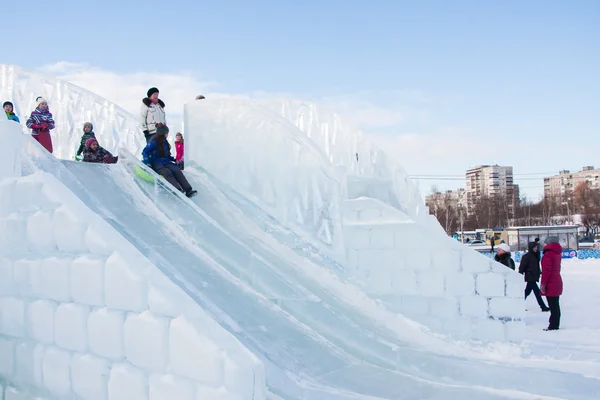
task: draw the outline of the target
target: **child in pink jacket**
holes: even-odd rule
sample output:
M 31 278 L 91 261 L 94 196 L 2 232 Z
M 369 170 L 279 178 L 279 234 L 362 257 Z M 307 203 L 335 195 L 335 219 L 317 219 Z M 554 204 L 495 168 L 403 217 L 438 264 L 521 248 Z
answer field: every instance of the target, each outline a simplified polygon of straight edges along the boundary
M 183 169 L 184 171 L 184 140 L 182 135 L 179 131 L 175 137 L 176 158 L 176 163 L 182 171 Z

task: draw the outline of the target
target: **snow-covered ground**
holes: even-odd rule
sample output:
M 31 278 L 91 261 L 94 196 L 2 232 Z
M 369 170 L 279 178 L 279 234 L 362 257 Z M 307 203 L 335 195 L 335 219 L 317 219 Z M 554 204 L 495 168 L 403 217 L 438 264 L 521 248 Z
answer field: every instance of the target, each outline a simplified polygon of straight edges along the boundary
M 600 373 L 600 322 L 598 311 L 600 307 L 600 260 L 594 259 L 581 260 L 579 259 L 563 260 L 562 267 L 562 275 L 564 283 L 564 292 L 560 299 L 562 312 L 561 327 L 559 331 L 546 332 L 542 329 L 547 327 L 549 314 L 541 312 L 533 294 L 527 298 L 526 327 L 526 338 L 522 346 L 533 357 L 546 357 L 571 363 L 582 362 L 591 362 L 590 368 L 596 369 L 596 373 Z

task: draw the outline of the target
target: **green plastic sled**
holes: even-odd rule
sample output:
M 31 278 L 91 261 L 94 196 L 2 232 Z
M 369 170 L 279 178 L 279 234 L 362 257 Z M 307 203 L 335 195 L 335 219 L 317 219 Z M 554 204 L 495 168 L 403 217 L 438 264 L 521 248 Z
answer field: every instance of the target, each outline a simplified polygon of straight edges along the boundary
M 134 165 L 134 171 L 138 177 L 139 177 L 143 180 L 150 183 L 155 183 L 155 178 L 138 165 Z

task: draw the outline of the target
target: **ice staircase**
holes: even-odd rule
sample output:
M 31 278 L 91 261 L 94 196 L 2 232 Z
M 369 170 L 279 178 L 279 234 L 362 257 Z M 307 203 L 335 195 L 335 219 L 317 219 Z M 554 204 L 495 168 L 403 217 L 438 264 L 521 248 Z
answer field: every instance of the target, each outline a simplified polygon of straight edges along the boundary
M 5 400 L 29 398 L 168 399 L 344 399 L 463 399 L 533 398 L 537 395 L 562 396 L 582 400 L 595 386 L 594 380 L 566 372 L 559 374 L 524 360 L 495 362 L 478 350 L 435 336 L 374 300 L 385 296 L 359 290 L 360 281 L 349 274 L 346 249 L 354 234 L 344 232 L 353 226 L 346 218 L 356 205 L 355 229 L 359 229 L 359 214 L 374 222 L 373 212 L 358 213 L 376 206 L 382 219 L 394 214 L 398 225 L 416 226 L 427 234 L 428 225 L 388 204 L 372 199 L 345 199 L 343 170 L 333 167 L 316 145 L 286 119 L 271 117 L 274 113 L 238 102 L 202 102 L 186 105 L 187 152 L 199 156 L 205 139 L 207 158 L 191 156 L 189 178 L 201 194 L 192 201 L 172 192 L 158 176 L 154 183 L 144 182 L 134 173 L 135 167 L 144 168 L 128 150 L 119 151 L 122 161 L 115 166 L 91 165 L 56 160 L 28 137 L 23 146 L 23 177 L 3 178 L 2 200 L 10 213 L 1 217 L 2 273 L 11 279 L 1 294 L 0 353 L 0 388 Z M 511 276 L 494 272 L 489 260 L 468 262 L 469 254 L 456 247 L 457 259 L 440 261 L 464 269 L 443 275 L 445 289 L 448 276 L 463 276 L 472 300 L 486 284 L 485 277 L 500 277 L 505 291 Z M 505 337 L 519 321 L 493 319 L 489 308 L 495 300 L 511 296 L 485 297 L 485 310 L 468 323 L 495 322 L 489 329 Z M 22 87 L 16 104 L 23 104 L 27 85 L 3 77 L 3 85 Z M 487 263 L 486 271 L 478 274 L 464 271 L 465 265 Z M 129 134 L 115 130 L 111 135 L 127 147 Z M 74 120 L 78 109 L 65 102 L 66 117 Z M 422 249 L 432 258 L 426 273 L 434 273 L 434 260 L 429 247 Z M 449 255 L 447 246 L 435 238 L 443 257 Z M 73 136 L 67 149 L 76 148 Z M 425 296 L 428 314 L 432 306 Z M 59 137 L 70 131 L 56 131 Z

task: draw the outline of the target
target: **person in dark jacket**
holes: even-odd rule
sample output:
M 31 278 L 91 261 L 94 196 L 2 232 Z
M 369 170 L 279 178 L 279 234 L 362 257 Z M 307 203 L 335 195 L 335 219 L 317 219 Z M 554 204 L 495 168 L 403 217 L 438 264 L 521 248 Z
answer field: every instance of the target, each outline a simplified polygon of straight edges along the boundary
M 502 243 L 497 246 L 498 252 L 495 257 L 495 261 L 500 263 L 511 269 L 515 270 L 515 265 L 514 261 L 511 257 L 510 247 L 506 243 Z
M 86 146 L 86 142 L 91 138 L 95 138 L 95 134 L 93 130 L 93 124 L 90 122 L 85 122 L 83 128 L 83 134 L 80 141 L 80 145 L 77 151 L 76 156 L 80 156 L 83 151 L 85 150 Z
M 559 330 L 560 325 L 561 313 L 559 299 L 563 291 L 563 283 L 561 273 L 562 247 L 557 236 L 550 236 L 545 239 L 545 245 L 541 262 L 542 270 L 540 293 L 546 297 L 550 311 L 549 324 L 545 331 Z
M 550 310 L 544 302 L 540 293 L 540 289 L 537 282 L 539 282 L 541 274 L 539 246 L 537 242 L 530 242 L 528 245 L 528 251 L 521 259 L 519 269 L 519 273 L 524 275 L 524 279 L 526 284 L 524 295 L 525 295 L 525 299 L 533 292 L 540 307 L 543 312 L 547 312 Z
M 6 115 L 9 121 L 10 120 L 15 121 L 15 122 L 20 123 L 19 119 L 14 112 L 13 102 L 7 101 L 3 103 L 3 108 Z
M 113 156 L 110 152 L 101 147 L 95 137 L 91 137 L 86 141 L 83 153 L 83 162 L 112 164 L 117 163 L 118 157 Z
M 173 187 L 182 192 L 188 197 L 194 197 L 198 192 L 192 188 L 181 170 L 176 164 L 175 160 L 170 153 L 170 147 L 165 134 L 156 134 L 150 140 L 142 152 L 144 164 L 148 165 L 156 172 L 164 177 Z

